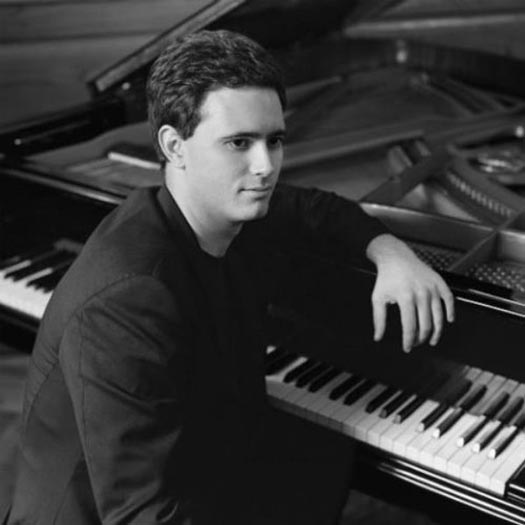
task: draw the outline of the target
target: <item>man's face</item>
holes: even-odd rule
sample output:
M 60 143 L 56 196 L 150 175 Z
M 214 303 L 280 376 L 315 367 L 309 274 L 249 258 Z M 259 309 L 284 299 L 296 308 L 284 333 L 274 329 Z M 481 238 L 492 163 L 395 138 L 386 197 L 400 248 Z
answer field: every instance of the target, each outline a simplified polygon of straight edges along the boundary
M 186 173 L 186 183 L 193 206 L 198 206 L 201 217 L 208 221 L 219 221 L 215 224 L 233 224 L 258 218 L 266 214 L 271 196 L 281 168 L 283 155 L 284 120 L 280 102 L 275 90 L 249 87 L 236 89 L 222 88 L 210 92 L 204 100 L 201 109 L 201 120 L 193 135 L 181 143 Z

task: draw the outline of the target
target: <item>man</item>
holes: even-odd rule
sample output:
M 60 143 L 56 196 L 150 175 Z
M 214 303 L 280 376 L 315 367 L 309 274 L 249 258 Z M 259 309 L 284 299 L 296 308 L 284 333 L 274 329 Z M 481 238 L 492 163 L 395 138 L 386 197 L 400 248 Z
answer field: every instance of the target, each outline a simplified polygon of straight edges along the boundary
M 266 495 L 280 496 L 269 480 L 264 447 L 271 439 L 271 420 L 265 401 L 263 362 L 265 339 L 262 331 L 265 303 L 255 278 L 259 257 L 266 255 L 259 241 L 262 234 L 310 243 L 330 242 L 353 254 L 365 254 L 377 265 L 378 275 L 373 295 L 375 339 L 382 338 L 387 303 L 397 302 L 401 310 L 404 349 L 428 338 L 435 345 L 443 325 L 443 303 L 449 320 L 453 317 L 452 295 L 441 278 L 417 259 L 405 244 L 388 234 L 381 224 L 365 215 L 357 205 L 319 191 L 276 187 L 283 156 L 285 94 L 277 66 L 266 52 L 254 42 L 236 33 L 203 31 L 170 45 L 154 64 L 148 82 L 149 113 L 155 144 L 165 164 L 165 187 L 136 191 L 101 223 L 54 294 L 43 319 L 36 342 L 26 392 L 19 473 L 9 524 L 137 524 L 330 523 L 337 513 L 328 507 L 341 504 L 341 494 L 328 494 L 325 503 L 300 509 L 298 491 L 289 486 L 290 499 L 276 503 Z M 321 469 L 325 459 L 323 438 L 315 435 L 311 451 Z M 342 468 L 331 462 L 341 486 L 347 464 L 341 457 Z M 299 459 L 292 467 L 304 468 Z

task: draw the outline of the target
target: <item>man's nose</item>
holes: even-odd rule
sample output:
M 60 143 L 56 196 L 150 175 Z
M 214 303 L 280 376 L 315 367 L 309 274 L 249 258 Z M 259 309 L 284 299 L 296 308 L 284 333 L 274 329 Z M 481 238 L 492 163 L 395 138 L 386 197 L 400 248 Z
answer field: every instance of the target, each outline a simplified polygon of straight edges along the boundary
M 268 147 L 265 143 L 261 143 L 254 146 L 252 151 L 251 162 L 251 166 L 250 166 L 252 174 L 263 176 L 268 176 L 273 172 L 274 168 L 274 159 L 272 153 Z

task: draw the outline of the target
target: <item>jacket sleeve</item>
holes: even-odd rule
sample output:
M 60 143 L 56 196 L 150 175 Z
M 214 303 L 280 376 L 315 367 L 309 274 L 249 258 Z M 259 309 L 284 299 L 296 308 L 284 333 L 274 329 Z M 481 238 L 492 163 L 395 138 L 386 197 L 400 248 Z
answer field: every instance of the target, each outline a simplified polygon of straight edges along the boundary
M 259 234 L 288 245 L 312 248 L 324 252 L 337 253 L 349 258 L 364 257 L 368 245 L 371 240 L 382 233 L 388 233 L 388 229 L 378 220 L 365 213 L 356 202 L 350 201 L 333 193 L 312 188 L 310 189 L 295 187 L 284 184 L 277 184 L 267 216 L 263 219 L 255 221 L 245 229 L 257 230 Z
M 60 362 L 73 404 L 89 475 L 101 521 L 104 525 L 131 524 L 173 524 L 182 522 L 183 500 L 179 489 L 182 485 L 180 461 L 180 442 L 184 429 L 184 399 L 188 374 L 185 356 L 187 344 L 182 330 L 178 309 L 172 296 L 162 283 L 149 276 L 127 277 L 109 286 L 90 300 L 69 322 L 60 346 Z

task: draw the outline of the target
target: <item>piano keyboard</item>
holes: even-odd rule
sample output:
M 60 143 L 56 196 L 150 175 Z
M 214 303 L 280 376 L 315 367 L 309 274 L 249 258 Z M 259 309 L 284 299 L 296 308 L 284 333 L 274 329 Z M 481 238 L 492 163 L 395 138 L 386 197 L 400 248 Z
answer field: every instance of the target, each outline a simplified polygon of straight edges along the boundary
M 54 289 L 60 279 L 65 273 L 76 257 L 80 250 L 81 246 L 67 239 L 62 239 L 42 249 L 36 250 L 30 253 L 17 255 L 0 262 L 0 305 L 8 308 L 37 320 L 41 319 Z
M 508 483 L 525 462 L 525 435 L 522 431 L 525 426 L 525 385 L 478 368 L 443 363 L 439 373 L 431 372 L 418 374 L 409 387 L 400 388 L 350 372 L 340 370 L 325 363 L 287 352 L 279 347 L 269 347 L 266 360 L 266 382 L 268 395 L 273 404 L 284 410 L 347 435 L 359 441 L 427 469 L 432 469 L 463 483 L 467 483 L 499 496 L 504 496 Z

